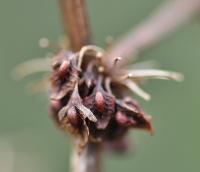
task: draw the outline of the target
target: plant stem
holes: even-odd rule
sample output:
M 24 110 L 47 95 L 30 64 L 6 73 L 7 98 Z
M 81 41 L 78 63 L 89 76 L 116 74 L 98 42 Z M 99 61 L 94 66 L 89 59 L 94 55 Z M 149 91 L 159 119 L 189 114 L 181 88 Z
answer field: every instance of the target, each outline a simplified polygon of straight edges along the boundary
M 72 160 L 71 165 L 72 163 L 72 172 L 100 172 L 101 169 L 100 164 L 101 160 L 100 153 L 100 145 L 96 143 L 88 143 L 84 149 L 84 150 L 81 151 L 81 154 L 80 152 L 80 148 L 75 144 L 73 152 Z
M 63 23 L 65 34 L 69 36 L 70 49 L 74 51 L 78 51 L 85 45 L 90 44 L 91 40 L 91 36 L 89 26 L 88 27 L 87 14 L 85 0 L 59 0 L 59 4 L 61 12 Z M 99 144 L 95 143 L 88 143 L 83 149 L 80 153 L 80 147 L 76 143 L 73 148 L 73 152 L 71 164 L 71 168 L 72 172 L 100 172 L 100 166 L 101 162 L 100 155 L 100 148 Z
M 81 47 L 90 43 L 91 37 L 87 19 L 87 13 L 86 9 L 85 0 L 59 0 L 59 4 L 61 12 L 63 23 L 65 34 L 69 36 L 70 48 L 71 50 L 75 51 L 79 51 Z
M 108 58 L 110 65 L 113 63 L 113 58 L 117 56 L 123 57 L 120 63 L 122 65 L 126 63 L 130 60 L 130 58 L 137 55 L 142 51 L 149 47 L 150 47 L 159 41 L 171 32 L 173 31 L 179 26 L 184 23 L 189 19 L 196 13 L 200 10 L 200 0 L 172 0 L 169 2 L 165 3 L 149 17 L 143 22 L 133 29 L 125 36 L 121 39 L 113 46 L 108 54 L 109 58 Z

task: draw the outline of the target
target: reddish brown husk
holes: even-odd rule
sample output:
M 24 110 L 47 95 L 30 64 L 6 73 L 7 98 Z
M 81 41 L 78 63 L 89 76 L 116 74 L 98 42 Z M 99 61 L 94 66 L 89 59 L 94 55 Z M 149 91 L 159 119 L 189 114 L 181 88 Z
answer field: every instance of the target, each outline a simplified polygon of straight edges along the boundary
M 119 89 L 116 94 L 111 92 L 110 91 L 120 87 L 122 86 L 113 80 L 108 70 L 103 71 L 98 68 L 104 66 L 105 67 L 99 59 L 95 57 L 90 57 L 85 54 L 84 58 L 87 58 L 87 62 L 83 61 L 85 67 L 79 68 L 78 64 L 79 59 L 78 55 L 67 51 L 62 51 L 53 58 L 52 65 L 53 71 L 50 78 L 51 81 L 50 106 L 51 113 L 58 126 L 81 140 L 82 146 L 88 142 L 111 142 L 119 140 L 124 137 L 129 128 L 144 129 L 148 131 L 152 131 L 151 120 L 150 116 L 146 115 L 135 100 L 127 96 L 125 88 Z M 110 86 L 110 90 L 106 86 L 105 82 L 107 77 L 111 78 Z

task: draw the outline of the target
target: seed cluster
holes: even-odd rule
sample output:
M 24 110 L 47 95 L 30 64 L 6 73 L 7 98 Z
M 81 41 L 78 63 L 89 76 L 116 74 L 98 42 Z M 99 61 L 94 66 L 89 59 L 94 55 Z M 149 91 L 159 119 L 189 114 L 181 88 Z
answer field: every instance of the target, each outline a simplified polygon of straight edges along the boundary
M 121 70 L 113 70 L 117 62 L 120 58 L 116 58 L 113 63 L 113 68 L 108 68 L 105 62 L 105 56 L 104 52 L 96 47 L 88 46 L 81 49 L 79 53 L 74 53 L 67 51 L 62 51 L 55 56 L 52 61 L 52 66 L 53 70 L 50 78 L 51 82 L 50 110 L 53 117 L 59 127 L 72 134 L 74 137 L 79 138 L 81 146 L 84 146 L 88 141 L 93 142 L 111 142 L 122 138 L 128 130 L 130 128 L 144 129 L 152 132 L 151 117 L 145 114 L 143 110 L 139 106 L 135 99 L 131 98 L 128 88 L 127 81 L 134 83 L 130 77 Z M 139 87 L 136 87 L 135 91 L 137 92 Z

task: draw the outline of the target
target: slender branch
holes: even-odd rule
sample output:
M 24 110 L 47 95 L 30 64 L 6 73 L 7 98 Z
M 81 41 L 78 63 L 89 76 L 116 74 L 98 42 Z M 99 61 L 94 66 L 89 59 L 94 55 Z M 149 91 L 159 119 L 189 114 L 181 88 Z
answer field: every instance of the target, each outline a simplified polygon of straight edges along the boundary
M 81 153 L 80 154 L 78 145 L 75 144 L 74 148 L 74 152 L 71 161 L 72 159 L 71 165 L 72 163 L 72 169 L 70 169 L 74 172 L 100 172 L 101 169 L 100 164 L 101 160 L 100 159 L 100 145 L 95 143 L 88 143 L 87 145 Z
M 159 41 L 171 32 L 173 31 L 179 26 L 184 23 L 194 15 L 194 13 L 198 12 L 200 9 L 200 0 L 172 0 L 169 2 L 165 3 L 148 18 L 143 22 L 133 29 L 124 37 L 120 40 L 113 46 L 108 54 L 110 60 L 109 64 L 110 66 L 113 62 L 113 58 L 117 56 L 123 57 L 120 63 L 121 65 L 128 62 L 130 60 L 131 56 L 135 56 L 142 51 L 158 42 Z
M 70 48 L 74 51 L 78 51 L 85 45 L 90 44 L 91 40 L 90 30 L 88 24 L 87 17 L 87 13 L 86 9 L 85 0 L 59 0 L 59 3 L 62 17 L 65 34 L 69 36 Z M 88 143 L 84 149 L 80 152 L 77 144 L 74 145 L 73 152 L 72 160 L 71 164 L 72 168 L 72 172 L 100 172 L 100 166 L 101 162 L 100 157 L 100 148 L 98 144 L 94 143 Z
M 71 50 L 76 51 L 80 50 L 81 47 L 90 43 L 91 35 L 90 37 L 90 32 L 87 19 L 87 13 L 86 9 L 85 0 L 59 0 L 59 3 L 62 17 L 65 34 L 69 36 L 70 46 Z

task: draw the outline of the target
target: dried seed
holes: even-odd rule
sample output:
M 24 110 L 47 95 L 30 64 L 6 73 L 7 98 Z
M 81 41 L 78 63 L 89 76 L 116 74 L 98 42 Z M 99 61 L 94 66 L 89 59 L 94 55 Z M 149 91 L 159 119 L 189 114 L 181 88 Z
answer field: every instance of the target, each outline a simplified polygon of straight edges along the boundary
M 72 125 L 77 127 L 80 121 L 80 119 L 75 108 L 73 107 L 72 107 L 68 109 L 67 113 L 67 117 L 69 121 Z
M 98 111 L 103 112 L 104 110 L 104 99 L 102 93 L 98 91 L 95 96 L 95 103 L 98 110 Z
M 69 70 L 70 62 L 68 60 L 64 60 L 66 61 L 63 61 L 58 70 L 58 72 L 61 78 L 62 77 L 63 78 Z

